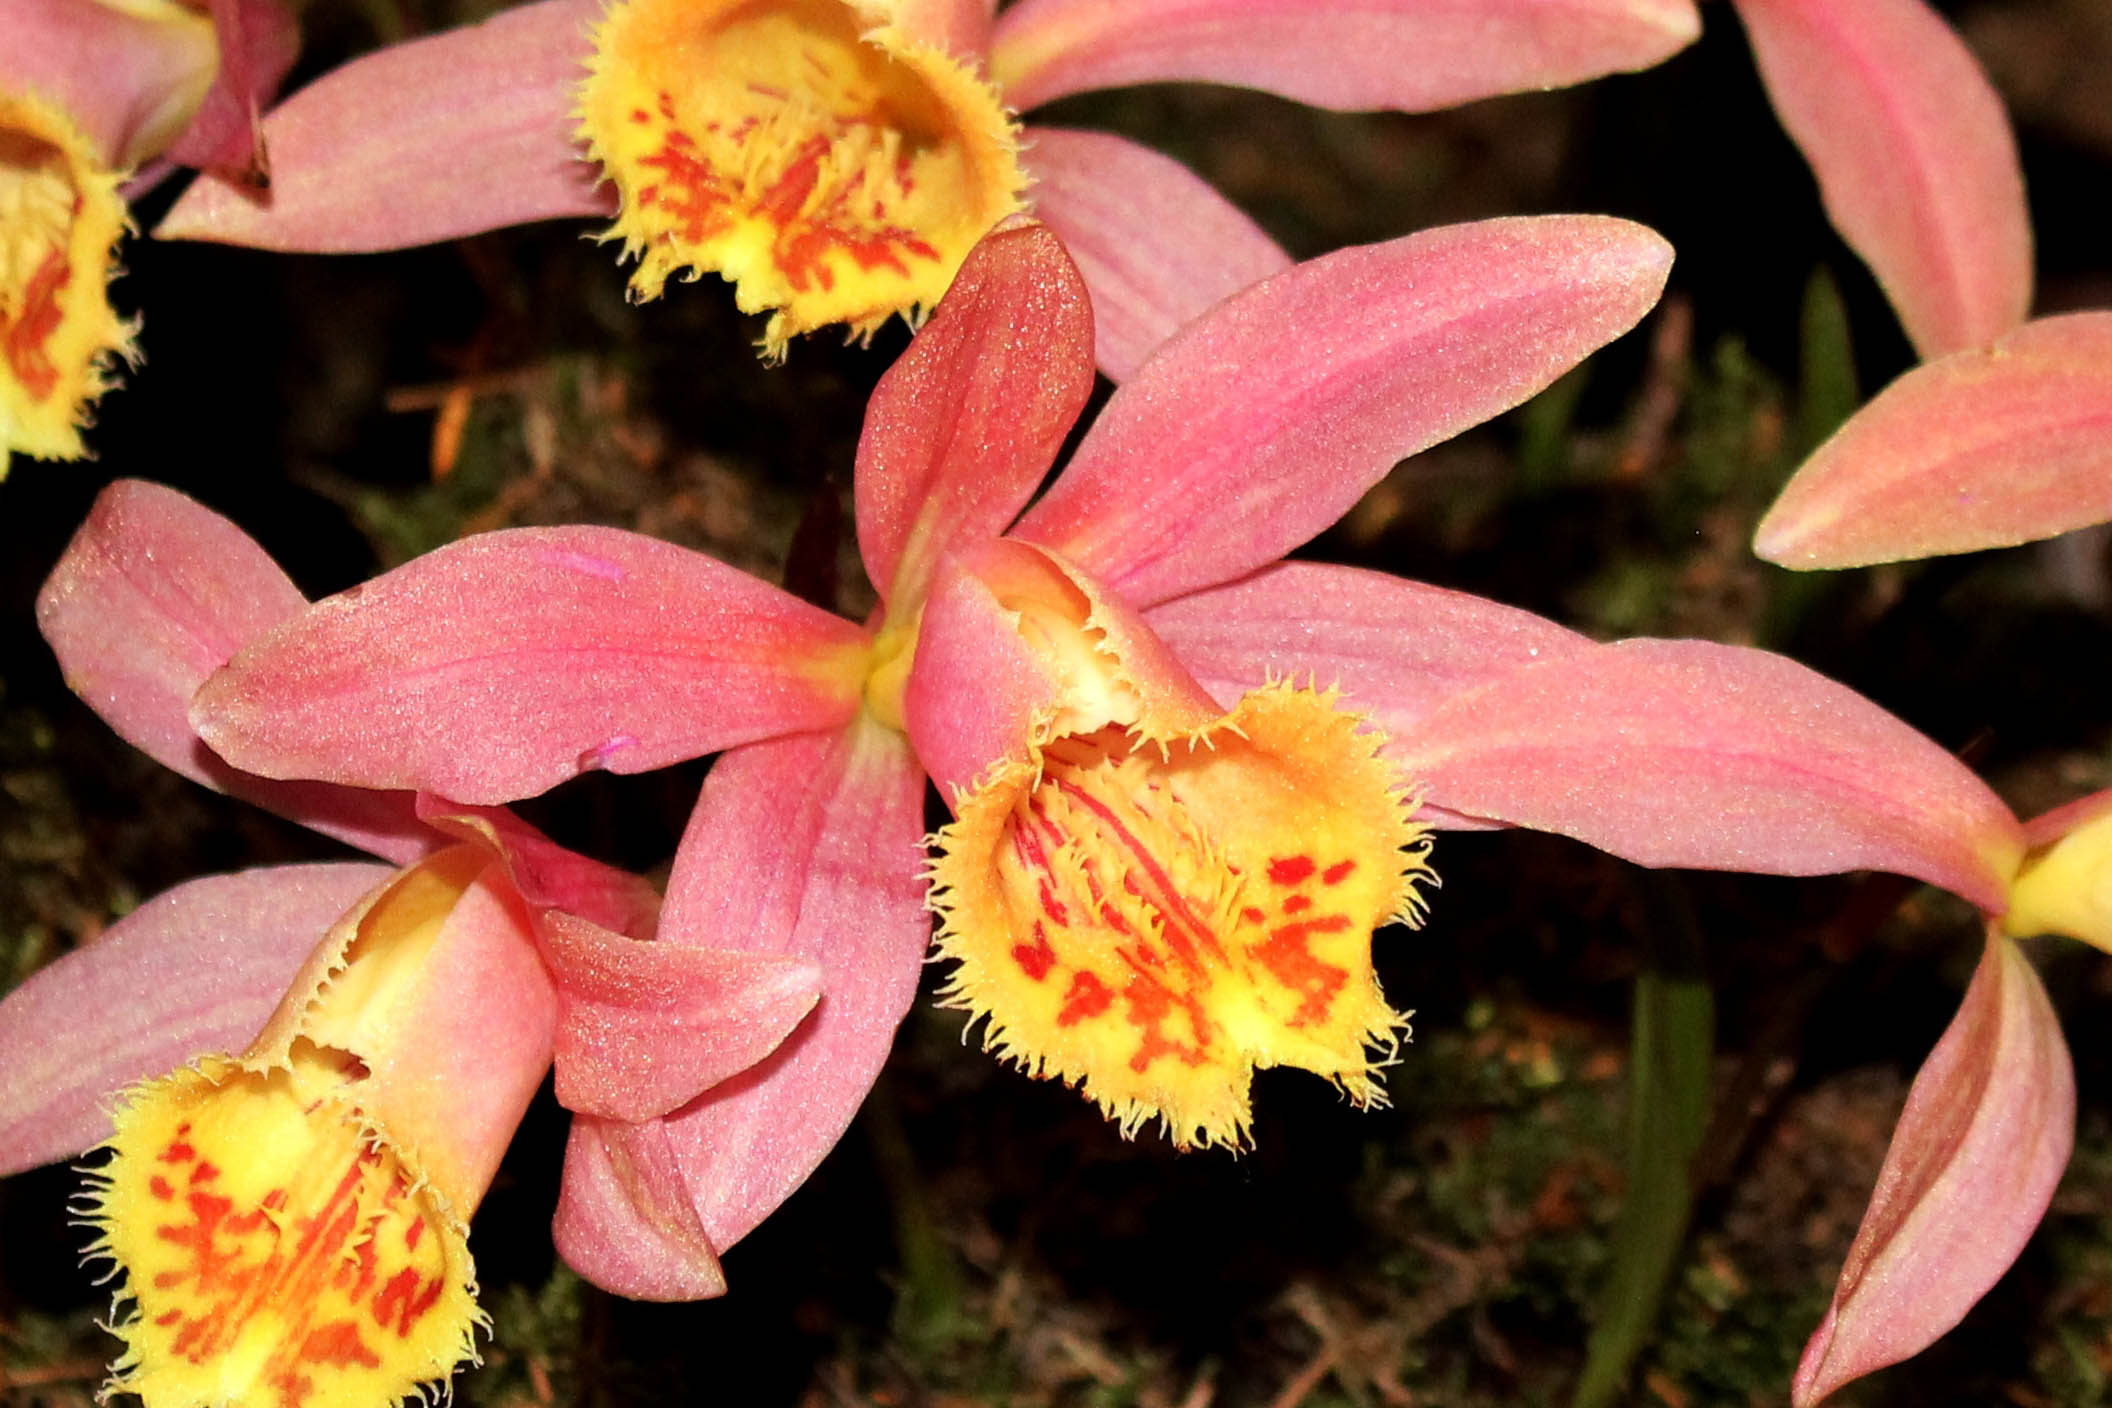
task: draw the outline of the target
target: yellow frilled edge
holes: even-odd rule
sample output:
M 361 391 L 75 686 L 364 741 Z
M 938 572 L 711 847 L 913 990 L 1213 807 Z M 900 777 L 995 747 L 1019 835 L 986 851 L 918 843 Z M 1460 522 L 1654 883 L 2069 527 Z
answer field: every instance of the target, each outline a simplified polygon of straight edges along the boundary
M 1129 1134 L 1156 1118 L 1178 1146 L 1246 1146 L 1253 1070 L 1285 1064 L 1327 1077 L 1360 1106 L 1385 1103 L 1376 1071 L 1391 1059 L 1408 1024 L 1383 998 L 1370 957 L 1375 928 L 1420 918 L 1419 882 L 1430 879 L 1426 831 L 1411 820 L 1416 801 L 1379 750 L 1384 738 L 1327 693 L 1281 681 L 1251 693 L 1205 730 L 1157 739 L 1138 725 L 1060 736 L 1039 744 L 1031 761 L 1002 764 L 956 802 L 956 820 L 936 836 L 932 877 L 940 956 L 957 962 L 942 1001 L 986 1018 L 984 1045 L 1032 1073 L 1077 1085 Z
M 898 312 L 914 321 L 944 293 L 969 250 L 994 224 L 1024 207 L 1017 130 L 994 91 L 969 67 L 893 24 L 893 4 L 842 0 L 620 0 L 602 20 L 579 100 L 580 136 L 620 193 L 621 211 L 607 235 L 639 262 L 630 283 L 633 298 L 654 299 L 670 276 L 717 272 L 734 284 L 743 312 L 774 311 L 763 336 L 765 356 L 780 357 L 791 337 L 839 322 L 865 337 Z
M 116 172 L 102 168 L 88 140 L 64 114 L 32 96 L 0 94 L 0 476 L 14 452 L 45 459 L 79 459 L 88 453 L 81 435 L 94 400 L 110 386 L 114 365 L 136 360 L 132 324 L 114 314 L 106 289 L 115 271 L 115 247 L 129 225 Z

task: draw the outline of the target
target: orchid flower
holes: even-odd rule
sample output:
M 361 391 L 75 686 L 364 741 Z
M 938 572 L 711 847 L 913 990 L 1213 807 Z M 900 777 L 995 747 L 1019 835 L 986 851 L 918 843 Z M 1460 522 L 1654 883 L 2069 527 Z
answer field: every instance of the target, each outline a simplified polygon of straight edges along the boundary
M 0 175 L 0 477 L 15 452 L 48 459 L 79 459 L 88 453 L 80 433 L 116 362 L 137 361 L 132 325 L 112 311 L 107 292 L 116 246 L 128 223 L 122 187 L 131 170 L 152 158 L 209 168 L 236 182 L 258 183 L 266 171 L 256 103 L 274 89 L 292 61 L 296 36 L 291 19 L 274 0 L 122 0 L 0 0 Z
M 1250 1137 L 1249 1077 L 1260 1066 L 1301 1065 L 1369 1104 L 1400 1019 L 1371 976 L 1372 930 L 1421 906 L 1428 828 L 1518 825 L 1567 833 L 1643 863 L 1811 873 L 1879 866 L 1937 882 L 1997 909 L 2024 845 L 2006 808 L 1946 752 L 1852 693 L 1778 656 L 1701 642 L 1596 643 L 1528 613 L 1368 571 L 1277 560 L 1342 514 L 1399 458 L 1515 403 L 1639 317 L 1658 294 L 1668 251 L 1651 233 L 1612 219 L 1556 217 L 1454 227 L 1320 258 L 1250 287 L 1169 340 L 1110 400 L 1051 489 L 1023 514 L 1092 384 L 1090 311 L 1084 286 L 1044 227 L 1009 225 L 987 238 L 872 398 L 854 486 L 860 548 L 884 605 L 863 627 L 838 619 L 698 554 L 610 528 L 519 529 L 471 536 L 308 610 L 245 650 L 196 695 L 193 721 L 238 767 L 494 801 L 534 794 L 590 768 L 632 773 L 721 749 L 675 860 L 661 937 L 816 957 L 825 993 L 809 1024 L 767 1062 L 657 1123 L 574 1125 L 575 1165 L 656 1209 L 691 1207 L 714 1243 L 740 1232 L 802 1178 L 851 1118 L 910 1000 L 931 930 L 919 834 L 923 778 L 935 777 L 953 812 L 929 863 L 951 1000 L 986 1018 L 985 1039 L 1030 1072 L 1075 1082 L 1128 1130 L 1156 1118 L 1180 1145 L 1237 1145 Z M 764 1165 L 728 1154 L 749 1148 L 797 1089 L 801 1119 Z
M 809 961 L 649 943 L 659 899 L 647 883 L 557 847 L 502 811 L 410 796 L 250 778 L 204 753 L 182 716 L 194 686 L 247 635 L 303 604 L 286 578 L 232 525 L 169 490 L 127 481 L 106 490 L 39 598 L 40 621 L 75 687 L 126 736 L 169 764 L 399 862 L 283 866 L 196 880 L 149 901 L 99 938 L 36 973 L 0 1005 L 0 1174 L 75 1155 L 102 1140 L 112 1153 L 90 1178 L 91 1253 L 114 1261 L 132 1312 L 114 1328 L 125 1344 L 111 1382 L 157 1408 L 253 1401 L 394 1403 L 474 1357 L 475 1281 L 467 1225 L 523 1112 L 554 1061 L 560 1101 L 615 1122 L 655 1117 L 769 1053 L 815 1004 L 820 973 Z M 686 1264 L 696 1295 L 724 1289 L 714 1257 L 698 1242 Z
M 632 295 L 657 297 L 669 276 L 724 275 L 744 312 L 771 311 L 763 345 L 776 356 L 790 337 L 838 322 L 859 334 L 935 303 L 975 241 L 1006 215 L 1029 207 L 1068 243 L 1094 298 L 1100 367 L 1119 381 L 1166 335 L 1229 293 L 1285 267 L 1289 260 L 1249 219 L 1177 162 L 1116 136 L 1016 124 L 1009 114 L 1087 90 L 1171 79 L 1240 84 L 1327 108 L 1420 111 L 1652 65 L 1700 32 L 1692 0 L 1396 0 L 1356 4 L 1278 0 L 1032 0 L 995 15 L 991 0 L 543 0 L 473 27 L 393 46 L 327 74 L 266 119 L 281 174 L 266 202 L 211 178 L 195 184 L 156 233 L 288 250 L 351 251 L 404 247 L 533 219 L 610 214 L 607 181 L 618 199 L 609 235 L 637 260 Z
M 2024 321 L 2032 300 L 2031 234 L 2014 140 L 2001 101 L 1957 35 L 1918 0 L 1878 0 L 1842 7 L 1809 0 L 1737 0 L 1779 114 L 1814 166 L 1833 223 L 1876 273 L 1926 363 L 1899 378 L 1814 452 L 1788 484 L 1755 533 L 1755 552 L 1788 568 L 1837 568 L 2019 544 L 2112 519 L 2112 439 L 2102 429 L 2112 403 L 2106 356 L 2112 345 L 2112 314 L 2093 312 Z

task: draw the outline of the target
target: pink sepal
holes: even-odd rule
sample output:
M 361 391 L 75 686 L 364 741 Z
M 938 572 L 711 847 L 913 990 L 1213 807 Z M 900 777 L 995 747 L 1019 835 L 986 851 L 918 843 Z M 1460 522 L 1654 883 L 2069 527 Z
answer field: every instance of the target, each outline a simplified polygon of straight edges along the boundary
M 414 815 L 409 794 L 269 779 L 233 768 L 199 741 L 187 715 L 191 695 L 242 646 L 306 607 L 305 599 L 264 551 L 234 524 L 173 490 L 142 481 L 121 479 L 102 492 L 38 595 L 37 620 L 70 685 L 120 736 L 163 764 L 203 785 L 230 793 L 377 855 L 405 863 L 431 850 L 435 837 Z
M 2035 971 L 2015 943 L 1993 932 L 1959 1011 L 1913 1083 L 1860 1229 L 1846 1259 L 1830 1310 L 1805 1350 L 1792 1388 L 1796 1408 L 1809 1408 L 1857 1377 L 1915 1354 L 1953 1327 L 2012 1264 L 2045 1213 L 2072 1149 L 2076 1106 L 2075 1077 L 2058 1021 Z
M 1223 705 L 1272 680 L 1285 677 L 1343 690 L 1343 707 L 1366 715 L 1388 735 L 1398 735 L 1444 701 L 1514 670 L 1595 650 L 1591 640 L 1534 614 L 1471 595 L 1417 583 L 1384 573 L 1343 566 L 1294 562 L 1264 569 L 1239 581 L 1174 599 L 1145 612 L 1146 622 Z
M 252 188 L 269 185 L 270 169 L 260 112 L 280 86 L 297 55 L 300 36 L 296 18 L 279 0 L 208 0 L 219 45 L 219 71 L 194 118 L 165 154 L 175 164 L 202 168 Z
M 2025 823 L 2023 835 L 2026 846 L 2034 850 L 2049 845 L 2112 810 L 2112 789 L 2104 789 L 2075 800 L 2031 819 Z
M 1506 93 L 1562 86 L 1656 64 L 1697 37 L 1701 25 L 1691 0 L 1363 0 L 1363 4 L 1319 4 L 1304 0 L 1025 0 L 1001 16 L 993 37 L 992 68 L 1009 103 L 1023 110 L 1070 93 L 1149 82 L 1195 80 L 1253 87 L 1326 108 L 1425 111 Z
M 1855 693 L 1782 656 L 1709 642 L 1633 640 L 1510 673 L 1445 703 L 1396 737 L 1393 754 L 1432 803 L 1463 815 L 1569 835 L 1641 864 L 1803 875 L 1871 868 L 1909 875 L 1951 890 L 1989 912 L 2000 913 L 2021 853 L 2021 827 L 2000 800 L 1951 754 Z
M 270 1017 L 315 944 L 343 912 L 392 873 L 388 866 L 352 862 L 278 867 L 198 879 L 163 892 L 111 926 L 100 938 L 37 971 L 0 1002 L 0 1176 L 79 1154 L 109 1135 L 109 1098 L 138 1081 L 163 1074 L 206 1053 L 243 1051 Z
M 712 1086 L 767 1056 L 814 1006 L 821 993 L 821 968 L 812 960 L 781 955 L 741 953 L 626 938 L 569 913 L 554 910 L 543 915 L 539 936 L 557 985 L 560 1006 L 555 1051 L 557 1098 L 569 1109 L 635 1122 L 666 1114 Z
M 655 935 L 661 900 L 659 892 L 644 877 L 604 864 L 554 843 L 504 807 L 474 807 L 418 793 L 416 810 L 420 821 L 442 833 L 481 844 L 506 860 L 515 887 L 530 906 L 539 910 L 560 909 L 632 939 L 650 939 Z
M 613 213 L 614 199 L 601 187 L 598 168 L 581 159 L 572 139 L 571 99 L 590 50 L 588 34 L 601 0 L 540 0 L 464 28 L 384 48 L 328 73 L 275 108 L 262 122 L 272 159 L 272 185 L 266 198 L 225 180 L 203 175 L 186 191 L 155 230 L 156 237 L 206 240 L 286 251 L 357 252 L 402 248 L 535 220 Z
M 1776 113 L 1813 168 L 1831 222 L 1874 272 L 1922 357 L 1985 345 L 2026 317 L 2033 293 L 2031 236 L 2018 153 L 2001 100 L 1965 44 L 1923 0 L 1736 0 Z
M 760 1064 L 718 1085 L 664 1123 L 711 1245 L 722 1251 L 732 1246 L 801 1185 L 846 1129 L 887 1056 L 896 1029 L 914 996 L 931 927 L 923 902 L 923 779 L 906 744 L 894 731 L 863 721 L 834 734 L 793 736 L 729 752 L 716 763 L 677 856 L 661 931 L 662 941 L 812 958 L 823 966 L 823 1000 L 788 1040 Z
M 1013 535 L 1054 548 L 1138 608 L 1242 575 L 1277 559 L 1335 521 L 1397 461 L 1522 402 L 1642 316 L 1659 296 L 1672 258 L 1669 245 L 1644 227 L 1602 216 L 1506 218 L 1434 229 L 1382 244 L 1346 249 L 1300 264 L 1227 300 L 1171 338 L 1109 401 L 1056 485 L 1017 524 Z
M 925 327 L 874 388 L 858 447 L 855 483 L 858 538 L 869 576 L 898 616 L 914 612 L 934 565 L 955 542 L 1002 532 L 1038 486 L 1092 389 L 1092 315 L 1085 288 L 1055 235 L 1041 225 L 1021 221 L 999 228 L 976 245 Z
M 632 1124 L 582 1114 L 573 1120 L 553 1227 L 555 1247 L 567 1263 L 590 1282 L 617 1295 L 647 1301 L 687 1301 L 724 1295 L 726 1282 L 715 1251 L 690 1200 L 689 1190 L 662 1121 Z
M 1764 558 L 1795 568 L 1844 567 L 2018 544 L 2112 519 L 2112 312 L 2096 311 L 2035 320 L 1998 339 L 1991 348 L 1956 351 L 1906 373 L 1844 424 L 1798 470 L 1758 528 L 1754 550 Z
M 1030 125 L 1024 132 L 1024 156 L 1034 180 L 1034 213 L 1060 235 L 1091 295 L 1097 364 L 1113 381 L 1125 381 L 1166 338 L 1224 298 L 1290 267 L 1290 259 L 1252 220 L 1181 163 L 1119 136 Z
M 191 717 L 208 743 L 236 765 L 269 775 L 420 789 L 477 804 L 529 797 L 588 769 L 641 772 L 780 732 L 839 725 L 858 708 L 861 629 L 707 556 L 619 529 L 573 526 L 503 530 L 460 540 L 308 609 L 242 652 L 197 692 Z

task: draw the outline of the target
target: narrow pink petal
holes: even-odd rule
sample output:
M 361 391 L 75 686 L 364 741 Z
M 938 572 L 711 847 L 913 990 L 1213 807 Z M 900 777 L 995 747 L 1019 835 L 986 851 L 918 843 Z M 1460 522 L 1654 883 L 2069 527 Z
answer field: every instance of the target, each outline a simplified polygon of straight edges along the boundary
M 620 529 L 573 526 L 508 530 L 464 538 L 307 610 L 244 651 L 197 693 L 191 716 L 209 745 L 238 766 L 273 776 L 314 777 L 372 787 L 413 787 L 476 804 L 529 797 L 589 769 L 636 773 L 778 733 L 839 725 L 858 708 L 864 632 L 710 557 Z
M 2026 317 L 2032 297 L 2031 236 L 2016 145 L 2000 98 L 1962 40 L 1923 0 L 1735 0 L 1776 112 L 1814 170 L 1828 216 L 1884 287 L 1914 345 L 1924 358 L 1986 344 Z
M 106 166 L 122 170 L 156 155 L 177 138 L 212 80 L 215 58 L 212 31 L 186 14 L 134 13 L 119 5 L 69 0 L 0 0 L 0 92 L 31 94 L 60 109 L 84 133 Z
M 1850 419 L 1804 463 L 1758 528 L 1754 550 L 1763 557 L 1793 568 L 1844 567 L 2018 544 L 2112 519 L 2112 312 L 2087 312 L 2028 322 L 1987 348 L 1955 352 L 1908 372 Z
M 2037 816 L 2025 823 L 2024 832 L 2025 845 L 2034 849 L 2051 845 L 2074 831 L 2112 811 L 2112 789 L 2103 789 Z
M 1343 706 L 1364 715 L 1388 734 L 1398 736 L 1444 701 L 1520 668 L 1590 652 L 1597 647 L 1588 638 L 1531 613 L 1470 595 L 1353 567 L 1294 562 L 1272 566 L 1239 581 L 1174 599 L 1145 612 L 1145 619 L 1190 671 L 1226 706 L 1250 690 L 1285 676 L 1343 690 Z
M 203 878 L 164 892 L 109 928 L 98 940 L 43 967 L 0 1002 L 0 1175 L 77 1155 L 107 1136 L 109 1097 L 138 1081 L 168 1072 L 205 1053 L 243 1051 L 269 1018 L 311 951 L 340 915 L 392 873 L 389 867 L 364 862 L 276 867 Z
M 120 480 L 103 491 L 38 595 L 38 622 L 71 687 L 123 738 L 165 765 L 209 787 L 236 795 L 389 860 L 408 861 L 430 850 L 436 838 L 413 816 L 411 796 L 321 783 L 272 781 L 231 767 L 199 741 L 186 715 L 193 692 L 243 645 L 305 608 L 305 599 L 257 544 L 232 523 L 173 490 L 137 480 Z
M 726 1282 L 715 1251 L 693 1206 L 664 1122 L 633 1124 L 581 1114 L 573 1119 L 553 1231 L 556 1248 L 567 1263 L 589 1281 L 614 1294 L 648 1301 L 686 1301 L 724 1295 Z
M 293 15 L 280 0 L 209 0 L 219 47 L 219 70 L 195 117 L 166 153 L 177 164 L 208 169 L 221 176 L 254 187 L 268 185 L 270 170 L 260 115 L 290 69 L 299 48 L 299 28 Z
M 2073 1069 L 2057 1019 L 2033 967 L 2013 942 L 1994 933 L 1959 1011 L 1911 1087 L 1865 1217 L 1847 1256 L 1830 1310 L 1805 1350 L 1793 1387 L 1793 1403 L 1808 1408 L 1857 1377 L 1915 1354 L 1953 1327 L 2014 1261 L 2044 1214 L 2071 1152 L 2077 1105 Z
M 877 385 L 869 404 L 856 459 L 856 518 L 861 550 L 872 582 L 901 614 L 915 609 L 933 566 L 955 541 L 1002 532 L 1039 485 L 1092 389 L 1092 313 L 1079 275 L 1055 235 L 1043 226 L 1022 222 L 1001 227 L 976 245 L 925 327 Z
M 624 937 L 571 914 L 552 910 L 541 919 L 545 954 L 557 982 L 561 1010 L 556 1038 L 557 1099 L 569 1109 L 632 1122 L 663 1115 L 771 1053 L 814 1006 L 821 993 L 821 969 L 812 959 L 642 941 Z
M 200 177 L 154 230 L 157 237 L 205 240 L 286 251 L 359 252 L 407 247 L 540 219 L 610 213 L 614 201 L 599 188 L 599 168 L 581 159 L 573 142 L 572 89 L 583 75 L 590 26 L 601 0 L 539 0 L 468 27 L 382 49 L 328 73 L 270 112 L 262 126 L 272 159 L 272 186 L 265 200 L 222 178 Z
M 1397 462 L 1528 398 L 1640 318 L 1659 297 L 1672 251 L 1654 232 L 1625 221 L 1587 215 L 1502 219 L 1445 227 L 1308 261 L 1229 299 L 1170 339 L 1110 400 L 1053 490 L 1024 516 L 1015 534 L 1060 551 L 1139 608 L 1236 577 L 1274 560 L 1332 523 Z
M 1311 0 L 1024 0 L 1001 16 L 993 39 L 992 70 L 1011 105 L 1022 110 L 1070 93 L 1149 82 L 1195 80 L 1256 87 L 1323 108 L 1427 111 L 1505 93 L 1562 86 L 1656 64 L 1696 38 L 1701 25 L 1691 0 L 1366 0 L 1357 4 L 1316 4 Z
M 1572 836 L 1641 864 L 1803 875 L 1872 868 L 1908 875 L 1948 888 L 1989 912 L 2000 912 L 2021 853 L 2021 827 L 1997 797 L 1952 755 L 1860 696 L 1782 656 L 1709 642 L 1634 640 L 1514 671 L 1442 705 L 1398 736 L 1394 753 L 1432 803 L 1459 814 Z
M 1252 220 L 1179 162 L 1113 134 L 1029 126 L 1024 136 L 1035 213 L 1061 236 L 1091 294 L 1097 363 L 1112 380 L 1125 381 L 1166 338 L 1224 298 L 1289 267 L 1291 260 Z
M 784 738 L 727 753 L 711 772 L 670 877 L 661 941 L 816 958 L 823 968 L 823 998 L 812 1016 L 766 1061 L 716 1087 L 667 1121 L 666 1127 L 711 1244 L 723 1251 L 744 1236 L 800 1186 L 847 1128 L 888 1054 L 894 1032 L 913 999 L 931 928 L 923 903 L 923 777 L 899 735 L 867 721 L 839 733 Z

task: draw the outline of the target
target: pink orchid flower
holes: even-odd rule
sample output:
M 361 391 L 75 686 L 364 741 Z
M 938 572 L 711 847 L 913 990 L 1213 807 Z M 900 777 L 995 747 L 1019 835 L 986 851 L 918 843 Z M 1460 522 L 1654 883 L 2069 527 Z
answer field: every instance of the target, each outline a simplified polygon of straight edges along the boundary
M 205 753 L 183 719 L 193 688 L 242 641 L 306 604 L 259 548 L 226 521 L 166 489 L 123 481 L 104 493 L 40 596 L 39 619 L 74 686 L 127 738 L 195 779 L 239 793 L 396 862 L 294 865 L 199 879 L 150 900 L 95 941 L 39 971 L 0 1004 L 0 1175 L 76 1154 L 101 1141 L 113 1152 L 92 1178 L 93 1251 L 114 1261 L 133 1311 L 114 1328 L 126 1345 L 111 1382 L 161 1407 L 262 1400 L 394 1403 L 474 1357 L 475 1277 L 465 1238 L 471 1217 L 527 1104 L 554 1062 L 559 1100 L 583 1116 L 619 1122 L 655 1118 L 768 1054 L 815 1004 L 820 971 L 806 960 L 649 942 L 660 900 L 647 883 L 555 846 L 504 812 L 417 796 L 251 778 Z M 682 1294 L 724 1290 L 711 1249 L 693 1239 Z M 567 1190 L 591 1208 L 596 1189 Z
M 921 828 L 923 778 L 936 777 L 955 813 L 930 864 L 955 1001 L 987 1015 L 986 1038 L 1031 1071 L 1075 1081 L 1129 1128 L 1156 1115 L 1183 1144 L 1240 1143 L 1254 1067 L 1303 1065 L 1367 1102 L 1399 1021 L 1371 978 L 1371 931 L 1416 907 L 1426 828 L 1519 825 L 1567 833 L 1643 863 L 1813 873 L 1877 866 L 1924 878 L 1998 909 L 2024 843 L 2009 812 L 1956 759 L 1856 695 L 1778 656 L 1702 642 L 1596 643 L 1528 613 L 1368 571 L 1277 560 L 1345 512 L 1397 459 L 1515 403 L 1638 318 L 1657 296 L 1669 252 L 1649 231 L 1605 218 L 1553 217 L 1450 228 L 1319 258 L 1247 289 L 1174 337 L 1115 393 L 1052 488 L 1022 515 L 1092 384 L 1088 295 L 1048 230 L 1012 225 L 985 239 L 869 406 L 855 480 L 860 547 L 884 607 L 862 628 L 704 557 L 610 528 L 523 529 L 473 536 L 309 609 L 243 652 L 196 695 L 193 720 L 241 768 L 494 800 L 531 795 L 589 768 L 634 772 L 721 749 L 670 876 L 662 939 L 810 955 L 824 966 L 824 997 L 807 1025 L 767 1061 L 658 1123 L 574 1123 L 574 1165 L 655 1210 L 691 1208 L 716 1246 L 795 1187 L 852 1117 L 910 1000 L 931 933 Z M 741 1163 L 770 1126 L 794 1132 Z
M 210 178 L 194 185 L 156 233 L 289 250 L 352 251 L 405 247 L 533 219 L 610 214 L 616 193 L 615 237 L 637 261 L 633 296 L 656 297 L 670 275 L 723 274 L 744 311 L 773 311 L 764 346 L 778 354 L 789 337 L 837 322 L 859 333 L 937 302 L 971 245 L 1004 216 L 1029 207 L 1067 241 L 1094 298 L 1100 367 L 1119 381 L 1165 336 L 1224 296 L 1288 265 L 1287 257 L 1246 217 L 1180 164 L 1117 136 L 1015 124 L 1008 114 L 1087 90 L 1171 79 L 1240 84 L 1327 108 L 1421 111 L 1653 65 L 1700 32 L 1692 0 L 1370 0 L 1356 4 L 1279 0 L 1031 0 L 996 15 L 991 0 L 544 0 L 464 29 L 391 47 L 347 65 L 295 95 L 266 121 L 281 175 L 267 201 Z
M 2031 233 L 2013 135 L 2000 99 L 1960 39 L 1918 0 L 1879 0 L 1843 7 L 1812 0 L 1738 0 L 1779 114 L 1811 161 L 1834 224 L 1874 270 L 1926 364 L 1907 373 L 1847 422 L 1801 466 L 1758 528 L 1754 550 L 1764 558 L 1797 569 L 1846 567 L 2019 544 L 2112 519 L 2112 379 L 2106 373 L 2112 314 L 2082 313 L 2025 322 L 2033 297 Z
M 236 182 L 260 183 L 266 170 L 257 104 L 274 90 L 292 61 L 297 35 L 291 18 L 275 0 L 22 0 L 0 0 L 0 251 L 0 477 L 15 452 L 48 459 L 78 459 L 88 453 L 80 433 L 116 362 L 136 360 L 132 326 L 115 314 L 106 295 L 117 242 L 128 225 L 122 185 L 135 167 L 152 159 L 208 168 Z

